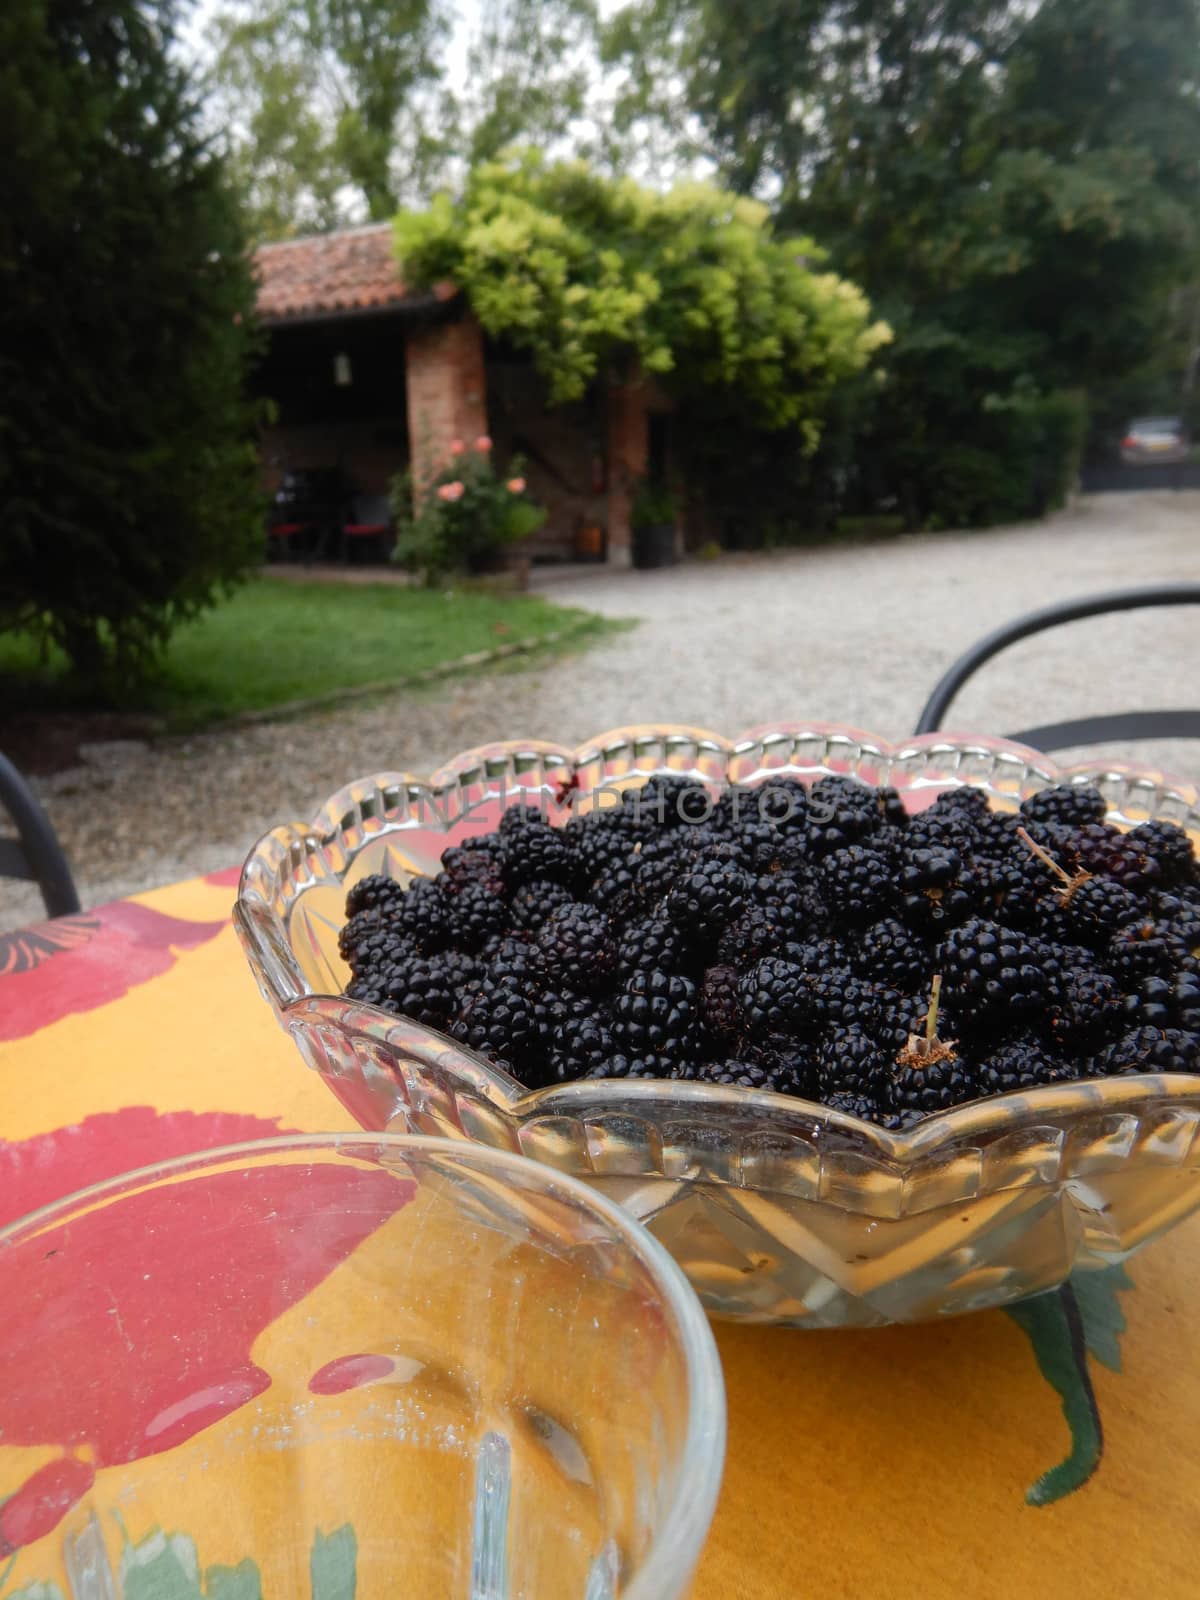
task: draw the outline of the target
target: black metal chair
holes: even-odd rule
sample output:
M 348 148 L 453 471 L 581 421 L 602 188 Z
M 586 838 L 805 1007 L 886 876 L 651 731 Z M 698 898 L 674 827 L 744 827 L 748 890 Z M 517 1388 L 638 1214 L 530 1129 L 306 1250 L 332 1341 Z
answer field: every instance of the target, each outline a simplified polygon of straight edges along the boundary
M 948 710 L 965 683 L 989 660 L 1010 645 L 1058 625 L 1098 615 L 1154 607 L 1200 604 L 1200 584 L 1173 584 L 1118 591 L 1068 601 L 1032 612 L 1007 624 L 978 641 L 952 665 L 937 684 L 920 715 L 915 732 L 923 735 L 945 727 Z M 1200 708 L 1156 711 L 1130 711 L 1091 716 L 1078 720 L 1038 725 L 1008 735 L 1013 740 L 1044 752 L 1080 746 L 1148 739 L 1200 738 Z
M 6 757 L 0 754 L 0 807 L 7 811 L 16 827 L 17 837 L 0 836 L 0 877 L 34 881 L 38 884 L 48 917 L 78 913 L 81 908 L 69 865 L 51 823 L 20 772 Z

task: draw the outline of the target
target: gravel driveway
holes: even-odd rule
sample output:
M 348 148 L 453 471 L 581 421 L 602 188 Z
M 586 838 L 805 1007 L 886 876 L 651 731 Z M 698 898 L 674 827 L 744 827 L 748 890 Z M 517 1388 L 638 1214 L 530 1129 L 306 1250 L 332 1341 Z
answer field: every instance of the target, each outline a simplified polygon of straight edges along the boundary
M 1048 522 L 979 534 L 920 535 L 876 545 L 736 557 L 651 573 L 545 574 L 537 584 L 550 598 L 638 621 L 635 629 L 571 657 L 307 718 L 154 743 L 89 746 L 84 765 L 39 782 L 39 790 L 70 856 L 85 905 L 239 862 L 257 836 L 277 821 L 310 814 L 329 792 L 352 777 L 385 767 L 425 772 L 454 752 L 490 738 L 527 735 L 573 742 L 626 721 L 663 720 L 695 723 L 728 734 L 770 719 L 806 717 L 843 721 L 895 738 L 910 731 L 933 681 L 970 641 L 1013 616 L 1057 599 L 1134 584 L 1200 579 L 1200 492 L 1097 495 Z M 1094 620 L 1015 647 L 966 688 L 950 719 L 959 728 L 999 732 L 1095 711 L 1190 705 L 1199 700 L 1196 612 L 1179 610 Z M 1152 762 L 1200 779 L 1200 745 L 1089 752 Z M 34 919 L 41 903 L 27 887 L 0 882 L 0 928 Z

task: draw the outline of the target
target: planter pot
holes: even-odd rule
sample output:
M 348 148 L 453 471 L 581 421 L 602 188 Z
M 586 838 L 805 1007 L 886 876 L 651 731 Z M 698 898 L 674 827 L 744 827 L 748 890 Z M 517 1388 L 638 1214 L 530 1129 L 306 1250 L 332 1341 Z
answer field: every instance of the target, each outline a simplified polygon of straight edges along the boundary
M 575 532 L 574 553 L 576 559 L 581 561 L 602 560 L 604 555 L 604 531 L 598 523 L 587 523 L 579 526 Z
M 676 561 L 676 531 L 673 523 L 662 523 L 638 527 L 633 530 L 633 565 L 640 569 L 650 569 L 673 565 Z

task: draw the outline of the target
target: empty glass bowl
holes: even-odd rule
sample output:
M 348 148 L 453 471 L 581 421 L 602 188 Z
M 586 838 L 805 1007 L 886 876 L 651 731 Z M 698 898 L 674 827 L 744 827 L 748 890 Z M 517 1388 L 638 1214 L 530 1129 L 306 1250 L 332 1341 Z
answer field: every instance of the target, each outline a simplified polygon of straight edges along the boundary
M 714 1508 L 724 1455 L 724 1399 L 716 1351 L 702 1310 L 669 1255 L 620 1209 L 577 1182 L 522 1158 L 440 1140 L 364 1135 L 291 1136 L 175 1160 L 96 1186 L 36 1213 L 0 1233 L 0 1279 L 7 1287 L 0 1350 L 0 1592 L 15 1599 L 131 1600 L 163 1595 L 233 1600 L 308 1596 L 330 1600 L 669 1600 L 685 1593 Z
M 416 1129 L 518 1151 L 588 1180 L 621 1202 L 668 1246 L 711 1312 L 743 1320 L 826 1327 L 917 1321 L 1006 1303 L 1057 1285 L 1072 1271 L 1117 1263 L 1200 1206 L 1200 1073 L 1133 1076 L 1060 1085 L 963 1104 L 897 1134 L 804 1100 L 740 1088 L 676 1082 L 588 1080 L 533 1091 L 439 1032 L 340 994 L 348 972 L 336 949 L 347 889 L 367 873 L 434 874 L 446 845 L 489 830 L 508 805 L 537 802 L 554 821 L 661 771 L 692 775 L 713 787 L 842 774 L 896 787 L 914 811 L 945 788 L 973 783 L 1007 810 L 1050 783 L 1096 782 L 1118 824 L 1159 817 L 1178 823 L 1200 842 L 1200 799 L 1195 788 L 1151 772 L 1093 764 L 1063 769 L 1030 749 L 989 737 L 928 735 L 896 745 L 863 731 L 819 722 L 757 728 L 732 740 L 687 727 L 632 727 L 604 734 L 573 750 L 537 741 L 497 743 L 464 753 L 424 781 L 389 771 L 351 784 L 332 796 L 309 823 L 284 823 L 259 842 L 244 867 L 234 919 L 261 991 L 307 1061 L 364 1127 Z

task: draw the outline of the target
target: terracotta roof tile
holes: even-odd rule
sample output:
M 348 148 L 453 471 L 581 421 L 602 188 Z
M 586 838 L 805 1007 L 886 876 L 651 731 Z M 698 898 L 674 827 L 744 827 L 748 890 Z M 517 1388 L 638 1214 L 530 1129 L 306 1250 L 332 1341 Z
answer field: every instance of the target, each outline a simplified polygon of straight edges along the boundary
M 254 253 L 259 284 L 256 307 L 265 322 L 278 322 L 294 317 L 333 314 L 402 304 L 407 300 L 425 296 L 408 288 L 401 279 L 393 251 L 393 231 L 390 223 L 381 223 L 337 232 L 264 245 Z M 456 291 L 451 284 L 437 284 L 432 292 L 440 300 L 450 299 Z

